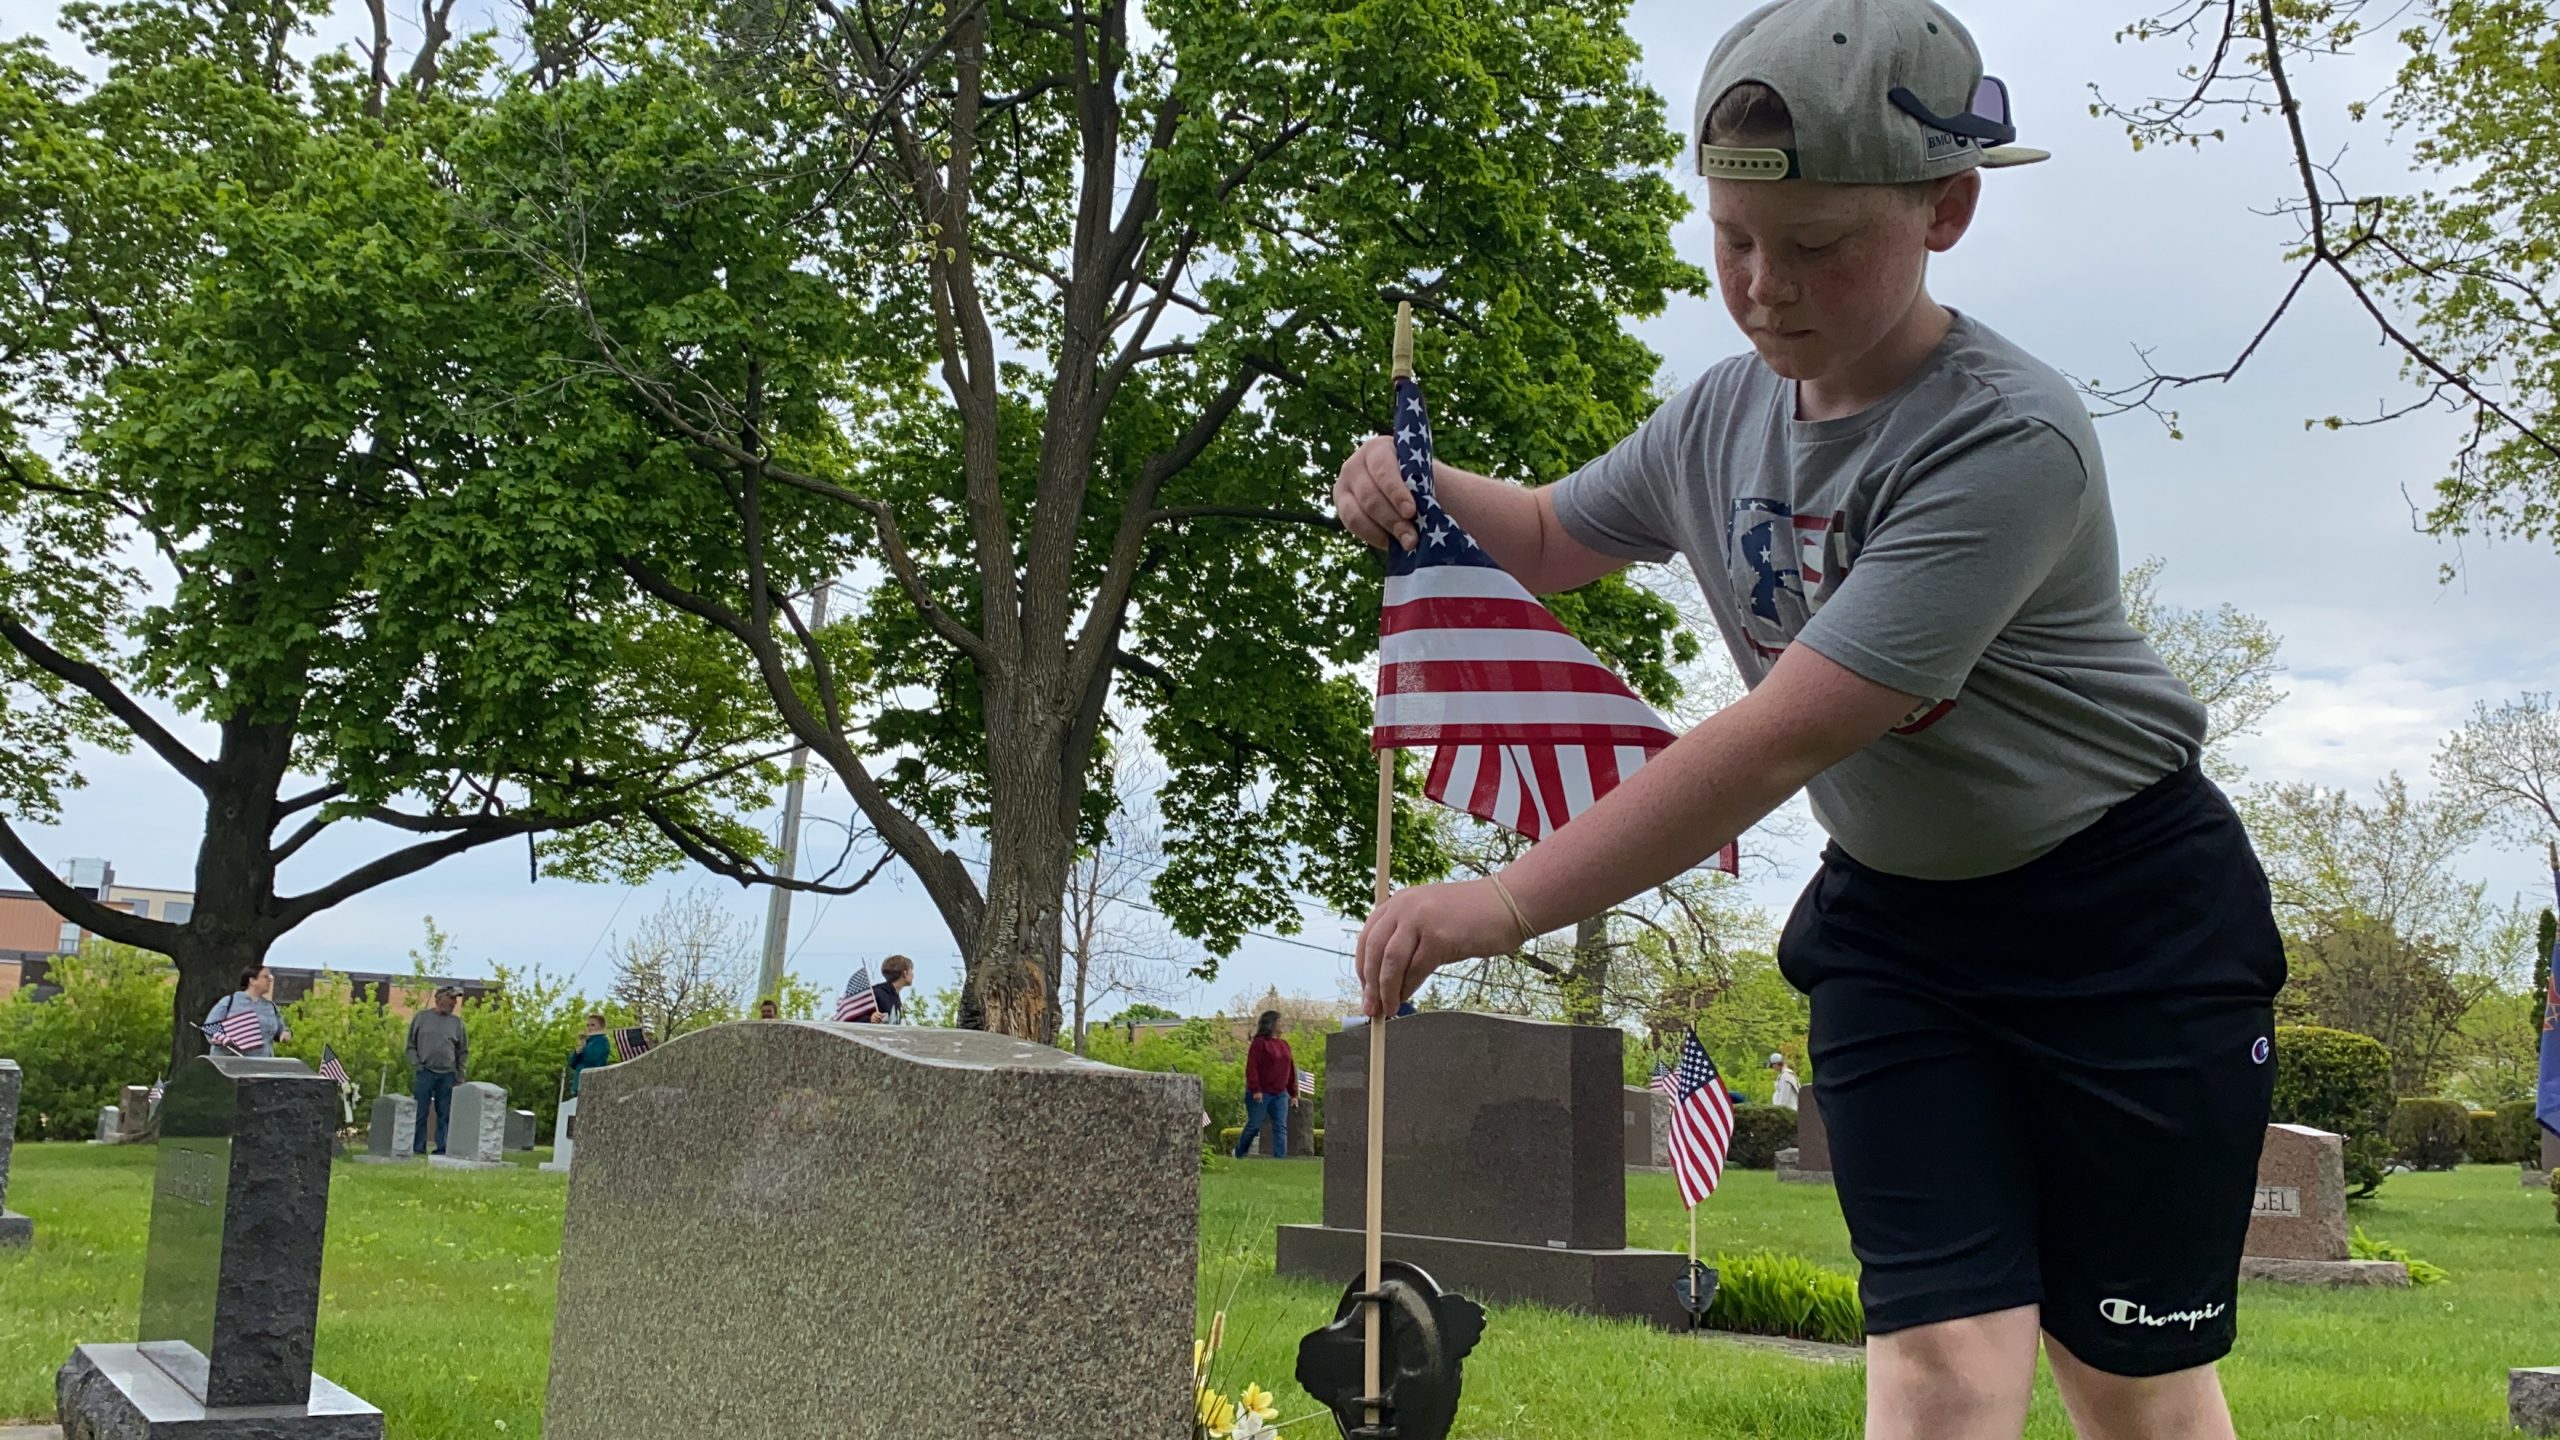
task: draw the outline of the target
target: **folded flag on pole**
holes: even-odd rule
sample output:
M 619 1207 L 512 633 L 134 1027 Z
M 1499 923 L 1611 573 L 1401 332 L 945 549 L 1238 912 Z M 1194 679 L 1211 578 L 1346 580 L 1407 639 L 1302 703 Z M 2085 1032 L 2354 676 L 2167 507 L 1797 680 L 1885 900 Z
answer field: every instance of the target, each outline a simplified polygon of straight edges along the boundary
M 877 1013 L 878 1007 L 873 985 L 868 974 L 867 965 L 857 967 L 848 980 L 847 985 L 835 1008 L 835 1021 L 846 1023 L 867 1021 Z
M 2539 1069 L 2535 1114 L 2541 1126 L 2553 1135 L 2560 1135 L 2560 943 L 2555 943 L 2551 979 L 2546 983 L 2545 1010 L 2540 1038 Z M 2560 849 L 2552 851 L 2552 869 L 2555 895 L 2560 895 Z
M 348 1087 L 352 1082 L 339 1057 L 332 1047 L 324 1044 L 323 1058 L 317 1072 L 323 1077 L 331 1080 L 342 1089 Z
M 156 1108 L 161 1102 L 165 1094 L 167 1083 L 165 1076 L 151 1086 L 147 1096 L 148 1103 Z
M 1735 1110 L 1719 1073 L 1692 1028 L 1686 1035 L 1674 1078 L 1674 1100 L 1668 1147 L 1673 1170 L 1686 1207 L 1693 1208 L 1717 1189 L 1735 1125 Z
M 214 1043 L 240 1053 L 260 1048 L 265 1042 L 264 1026 L 259 1012 L 253 1008 L 234 1007 L 218 1027 L 209 1027 L 206 1032 Z
M 1679 737 L 1676 732 L 1478 545 L 1436 502 L 1432 479 L 1432 440 L 1419 385 L 1409 377 L 1397 380 L 1395 447 L 1401 473 L 1415 502 L 1416 549 L 1392 548 L 1383 611 L 1374 749 L 1435 747 L 1425 789 L 1429 798 L 1532 839 L 1553 833 Z M 1738 875 L 1738 848 L 1729 844 L 1717 857 L 1720 868 Z
M 644 1027 L 636 1026 L 609 1031 L 609 1041 L 616 1063 L 626 1062 L 646 1052 L 652 1047 Z
M 1311 1071 L 1300 1067 L 1295 1071 L 1297 1092 L 1300 1096 L 1313 1097 L 1316 1093 L 1316 1075 Z

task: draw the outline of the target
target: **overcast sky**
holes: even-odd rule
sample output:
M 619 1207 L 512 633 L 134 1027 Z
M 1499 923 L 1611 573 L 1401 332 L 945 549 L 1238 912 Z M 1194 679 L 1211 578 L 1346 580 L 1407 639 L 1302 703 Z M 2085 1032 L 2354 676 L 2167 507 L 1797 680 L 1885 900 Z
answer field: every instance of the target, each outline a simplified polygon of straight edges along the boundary
M 2416 532 L 2409 496 L 2423 501 L 2457 442 L 2457 427 L 2433 416 L 2342 434 L 2305 431 L 2304 420 L 2408 398 L 2394 359 L 2343 293 L 2316 285 L 2235 385 L 2183 393 L 2184 442 L 2138 415 L 2102 427 L 2126 560 L 2165 557 L 2164 598 L 2190 607 L 2232 602 L 2267 619 L 2283 637 L 2291 696 L 2239 753 L 2258 779 L 2304 779 L 2361 792 L 2394 768 L 2422 782 L 2434 747 L 2476 704 L 2551 686 L 2560 672 L 2560 559 L 2550 547 L 2470 541 L 2456 549 Z M 2134 346 L 2155 347 L 2163 369 L 2212 370 L 2227 363 L 2286 284 L 2290 222 L 2253 215 L 2287 193 L 2290 160 L 2274 127 L 2262 122 L 2201 153 L 2132 153 L 2121 129 L 2088 116 L 2088 84 L 2150 94 L 2185 58 L 2173 47 L 2116 45 L 2112 32 L 2146 5 L 1975 0 L 1961 8 L 1995 72 L 2010 80 L 2026 141 L 2058 152 L 2055 163 L 1991 176 L 1977 230 L 1936 271 L 1934 291 L 2071 373 L 2113 380 L 2135 374 Z M 765 898 L 693 874 L 638 887 L 528 883 L 523 847 L 498 846 L 374 892 L 314 919 L 275 948 L 278 964 L 397 968 L 432 914 L 472 967 L 538 965 L 599 990 L 609 972 L 609 940 L 685 886 L 714 883 L 739 915 L 760 925 Z M 193 795 L 145 757 L 93 757 L 61 823 L 32 837 L 46 857 L 104 856 L 130 884 L 187 886 L 199 829 Z M 855 898 L 798 902 L 792 968 L 830 990 L 857 964 L 901 951 L 915 957 L 925 991 L 957 980 L 957 954 L 920 889 L 900 875 Z M 1345 982 L 1348 923 L 1315 915 L 1300 946 L 1252 940 L 1213 983 L 1176 1002 L 1205 1010 L 1263 985 L 1326 995 Z M 1716 30 L 1747 5 L 1638 0 L 1631 20 L 1648 79 L 1669 98 L 1679 127 Z M 2310 119 L 2324 151 L 2352 140 L 2349 169 L 2393 185 L 2400 170 L 2380 131 L 2345 126 L 2344 99 L 2373 92 L 2379 69 L 2312 75 Z M 1744 346 L 1712 296 L 1635 327 L 1683 381 Z M 1777 862 L 1751 888 L 1778 915 L 1810 872 L 1819 839 L 1807 826 L 1799 839 L 1756 843 Z M 2534 858 L 2482 849 L 2467 859 L 2496 897 L 2550 895 Z M 314 845 L 287 869 L 290 888 L 319 883 L 377 848 L 353 836 Z M 54 0 L 0 0 L 0 35 L 52 30 Z M 842 818 L 850 807 L 823 779 L 812 784 L 811 813 Z M 1676 233 L 1684 254 L 1706 260 L 1706 227 L 1695 217 Z M 1703 181 L 1681 184 L 1703 205 Z

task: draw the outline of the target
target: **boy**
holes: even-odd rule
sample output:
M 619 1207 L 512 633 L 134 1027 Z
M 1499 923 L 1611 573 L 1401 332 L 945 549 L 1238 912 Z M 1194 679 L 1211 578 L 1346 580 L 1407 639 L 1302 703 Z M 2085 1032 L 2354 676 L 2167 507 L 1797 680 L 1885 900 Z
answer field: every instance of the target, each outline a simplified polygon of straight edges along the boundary
M 2067 380 L 1926 290 L 1927 256 L 1955 246 L 1973 221 L 1985 168 L 2046 158 L 2014 147 L 2006 97 L 1956 18 L 1928 0 L 1781 0 L 1744 18 L 1709 60 L 1689 139 L 1708 188 L 1719 289 L 1755 353 L 1721 364 L 1598 461 L 1538 492 L 1439 466 L 1436 498 L 1485 549 L 1534 591 L 1569 590 L 1633 562 L 1686 555 L 1750 690 L 1497 877 L 1407 890 L 1372 914 L 1358 948 L 1368 1013 L 1385 1014 L 1442 964 L 1508 950 L 1691 868 L 1801 788 L 1833 841 L 1779 942 L 1782 969 L 1813 1000 L 1810 1046 L 1871 1333 L 1867 1431 L 1872 1440 L 2016 1440 L 2031 1398 L 2039 1332 L 2083 1440 L 2224 1440 L 2233 1433 L 2213 1365 L 2232 1345 L 2236 1275 L 2272 1080 L 2268 1037 L 2284 964 L 2262 873 L 2228 801 L 2197 770 L 2206 717 L 2121 613 L 2116 538 L 2094 428 Z M 1346 526 L 1372 543 L 1414 545 L 1413 508 L 1382 439 L 1348 461 L 1334 493 Z

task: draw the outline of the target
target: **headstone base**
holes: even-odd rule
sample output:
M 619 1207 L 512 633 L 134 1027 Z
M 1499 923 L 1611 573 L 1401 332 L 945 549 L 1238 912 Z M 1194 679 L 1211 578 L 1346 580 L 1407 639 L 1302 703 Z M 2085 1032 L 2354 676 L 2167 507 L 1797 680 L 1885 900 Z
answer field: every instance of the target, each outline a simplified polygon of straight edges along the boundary
M 0 1208 L 0 1248 L 26 1247 L 32 1243 L 33 1224 L 30 1217 Z
M 81 1345 L 56 1376 L 57 1407 L 64 1440 L 381 1440 L 385 1432 L 382 1412 L 322 1377 L 312 1375 L 310 1400 L 302 1407 L 280 1406 L 208 1408 L 132 1344 Z
M 410 1155 L 378 1155 L 369 1153 L 352 1156 L 353 1163 L 376 1164 L 404 1164 L 411 1163 L 415 1157 Z
M 2241 1262 L 2240 1279 L 2319 1288 L 2410 1288 L 2411 1282 L 2406 1265 L 2399 1262 L 2346 1260 L 2340 1261 L 2301 1260 L 2246 1255 Z
M 1825 1170 L 1806 1170 L 1798 1168 L 1799 1149 L 1792 1147 L 1776 1151 L 1775 1166 L 1777 1177 L 1782 1183 L 1801 1184 L 1832 1185 L 1834 1181 L 1833 1171 Z
M 2527 1190 L 2539 1191 L 2549 1189 L 2550 1173 L 2527 1165 L 2522 1168 L 2520 1181 L 2521 1187 Z
M 2509 1398 L 2511 1426 L 2527 1435 L 2538 1436 L 2560 1435 L 2560 1368 L 2511 1369 Z
M 511 1169 L 516 1167 L 504 1161 L 480 1161 L 447 1154 L 429 1156 L 429 1164 L 432 1168 L 482 1171 Z
M 1639 1320 L 1667 1330 L 1688 1330 L 1691 1320 L 1672 1289 L 1689 1264 L 1684 1254 L 1632 1249 L 1598 1250 L 1543 1247 L 1391 1233 L 1383 1237 L 1384 1258 L 1409 1262 L 1427 1271 L 1439 1285 L 1481 1302 L 1527 1302 L 1598 1316 Z M 1366 1239 L 1362 1231 L 1290 1224 L 1278 1228 L 1276 1268 L 1279 1275 L 1310 1278 L 1339 1286 L 1361 1273 Z

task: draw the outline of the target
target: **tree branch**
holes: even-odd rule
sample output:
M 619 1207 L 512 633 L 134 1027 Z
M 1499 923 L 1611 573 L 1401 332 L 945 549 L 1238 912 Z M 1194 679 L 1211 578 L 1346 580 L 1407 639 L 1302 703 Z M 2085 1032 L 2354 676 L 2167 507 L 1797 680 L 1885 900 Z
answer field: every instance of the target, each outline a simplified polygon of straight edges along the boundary
M 64 919 L 109 940 L 165 954 L 173 952 L 179 926 L 145 919 L 126 911 L 113 908 L 65 884 L 22 839 L 5 816 L 0 816 L 0 858 L 42 902 Z
M 26 659 L 43 670 L 89 694 L 190 783 L 201 790 L 210 778 L 210 763 L 187 748 L 99 668 L 60 653 L 9 614 L 0 611 L 0 639 L 4 639 Z

